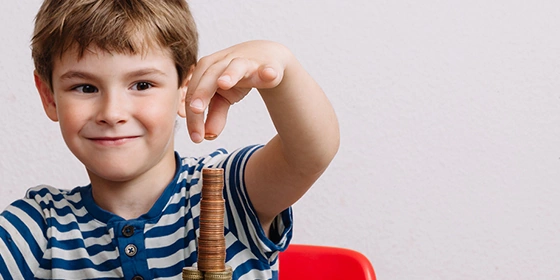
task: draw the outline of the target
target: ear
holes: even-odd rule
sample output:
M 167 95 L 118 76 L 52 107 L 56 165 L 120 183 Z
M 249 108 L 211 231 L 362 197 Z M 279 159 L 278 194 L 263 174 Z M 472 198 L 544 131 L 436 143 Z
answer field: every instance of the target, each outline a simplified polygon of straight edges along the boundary
M 36 71 L 34 71 L 34 77 L 35 85 L 40 95 L 43 107 L 48 117 L 53 121 L 58 121 L 58 117 L 54 95 L 51 90 L 49 85 L 40 77 Z
M 182 118 L 186 118 L 186 100 L 188 88 L 188 85 L 192 77 L 192 75 L 194 70 L 194 66 L 195 65 L 191 66 L 188 72 L 186 77 L 182 83 L 179 89 L 181 96 L 180 102 L 179 102 L 178 106 L 178 110 L 177 114 Z

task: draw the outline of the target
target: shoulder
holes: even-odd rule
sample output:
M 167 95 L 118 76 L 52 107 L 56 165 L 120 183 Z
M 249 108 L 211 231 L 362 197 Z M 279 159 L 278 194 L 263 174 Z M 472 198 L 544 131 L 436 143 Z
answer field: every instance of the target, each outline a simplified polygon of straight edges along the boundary
M 69 191 L 58 189 L 51 186 L 43 185 L 39 185 L 28 190 L 24 198 L 17 200 L 12 203 L 2 212 L 0 220 L 0 227 L 4 229 L 6 234 L 12 235 L 13 238 L 20 238 L 19 244 L 24 244 L 25 240 L 34 240 L 36 244 L 43 244 L 45 239 L 45 232 L 52 218 L 65 216 L 76 209 L 75 205 L 81 203 L 79 192 L 80 188 Z
M 44 197 L 50 195 L 63 195 L 70 192 L 74 192 L 79 188 L 76 188 L 72 190 L 67 190 L 56 188 L 52 186 L 48 185 L 39 185 L 28 189 L 26 194 L 26 198 L 31 198 Z
M 72 203 L 81 200 L 81 190 L 88 187 L 77 187 L 71 190 L 60 189 L 47 185 L 40 185 L 27 190 L 25 197 L 25 199 L 34 201 L 42 205 L 61 202 L 68 202 Z
M 0 215 L 0 243 L 6 246 L 0 246 L 0 267 L 2 267 L 2 259 L 7 260 L 10 271 L 16 271 L 28 276 L 15 278 L 28 279 L 40 265 L 37 261 L 42 259 L 48 246 L 48 236 L 54 232 L 51 230 L 51 225 L 61 225 L 61 227 L 67 227 L 67 221 L 60 222 L 56 220 L 61 217 L 66 217 L 68 213 L 77 208 L 71 205 L 76 204 L 77 200 L 75 194 L 79 193 L 79 188 L 69 191 L 58 189 L 51 186 L 41 185 L 29 189 L 24 198 L 15 201 L 6 208 Z
M 56 216 L 65 216 L 70 213 L 77 214 L 85 211 L 83 204 L 82 196 L 83 190 L 84 190 L 90 187 L 79 187 L 69 190 L 60 189 L 47 185 L 39 185 L 28 190 L 24 198 L 13 203 L 9 208 L 18 208 L 28 213 L 33 209 L 40 213 L 44 220 Z

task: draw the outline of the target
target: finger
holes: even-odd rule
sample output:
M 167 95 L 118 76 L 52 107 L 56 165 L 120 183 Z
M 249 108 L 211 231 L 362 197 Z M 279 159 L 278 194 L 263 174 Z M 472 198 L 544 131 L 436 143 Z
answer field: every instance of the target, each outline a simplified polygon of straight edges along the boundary
M 233 59 L 224 71 L 224 73 L 218 80 L 218 86 L 220 89 L 227 90 L 233 87 L 248 88 L 272 88 L 278 85 L 282 79 L 282 72 L 276 69 L 282 69 L 282 67 L 278 65 L 267 65 L 259 66 L 256 62 L 241 58 Z
M 279 71 L 270 66 L 266 66 L 259 69 L 259 77 L 262 81 L 264 83 L 274 83 L 275 80 L 281 80 L 282 78 L 280 75 Z
M 248 60 L 244 58 L 233 58 L 229 63 L 221 75 L 218 79 L 218 87 L 224 90 L 228 90 L 235 86 L 244 86 L 241 84 L 239 82 L 251 76 L 255 73 L 258 68 L 258 66 Z
M 205 73 L 207 69 L 218 61 L 214 54 L 211 56 L 207 56 L 200 59 L 197 63 L 191 76 L 190 85 L 191 86 L 195 85 L 194 86 L 195 89 L 196 87 L 201 78 Z
M 208 112 L 205 125 L 205 133 L 204 138 L 207 140 L 214 140 L 219 135 L 220 135 L 224 128 L 226 123 L 228 111 L 231 105 L 225 98 L 218 94 L 216 94 L 212 99 L 209 105 Z
M 196 67 L 188 87 L 185 106 L 186 110 L 187 129 L 192 141 L 196 143 L 201 143 L 205 134 L 204 125 L 204 114 L 209 103 L 216 92 L 217 88 L 217 80 L 227 65 L 226 63 L 222 62 L 210 63 L 207 60 Z
M 187 128 L 189 135 L 191 139 L 194 143 L 198 143 L 202 142 L 204 133 L 204 110 L 201 114 L 190 109 L 191 105 L 188 101 L 185 103 L 186 111 L 186 120 Z
M 191 81 L 190 81 L 187 93 L 187 101 L 191 110 L 197 113 L 201 113 L 205 110 L 218 87 L 217 84 L 217 80 L 222 74 L 227 65 L 227 61 L 212 61 L 207 58 L 205 58 L 200 61 L 192 75 Z

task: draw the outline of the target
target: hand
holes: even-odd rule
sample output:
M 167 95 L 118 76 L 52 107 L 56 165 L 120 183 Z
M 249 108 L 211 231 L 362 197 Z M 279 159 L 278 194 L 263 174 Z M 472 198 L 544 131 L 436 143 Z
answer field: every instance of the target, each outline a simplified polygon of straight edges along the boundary
M 186 98 L 186 110 L 187 128 L 192 141 L 196 143 L 202 142 L 203 137 L 208 140 L 213 140 L 220 134 L 225 126 L 228 111 L 230 106 L 244 98 L 252 88 L 263 89 L 270 89 L 278 86 L 282 82 L 285 66 L 291 54 L 285 47 L 277 43 L 266 41 L 250 41 L 226 49 L 200 59 L 192 74 L 192 78 L 189 82 Z M 206 121 L 203 119 L 207 108 Z

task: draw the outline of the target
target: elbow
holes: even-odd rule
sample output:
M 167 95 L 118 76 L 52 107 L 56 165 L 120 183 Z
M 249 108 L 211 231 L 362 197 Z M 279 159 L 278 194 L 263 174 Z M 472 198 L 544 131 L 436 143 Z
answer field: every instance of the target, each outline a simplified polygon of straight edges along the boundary
M 340 146 L 340 136 L 338 126 L 334 128 L 334 132 L 328 133 L 325 134 L 323 139 L 327 139 L 329 141 L 323 141 L 322 145 L 318 145 L 319 149 L 317 151 L 316 157 L 314 157 L 313 161 L 308 162 L 306 167 L 299 170 L 306 173 L 311 177 L 318 178 L 328 167 L 334 159 L 339 150 Z

